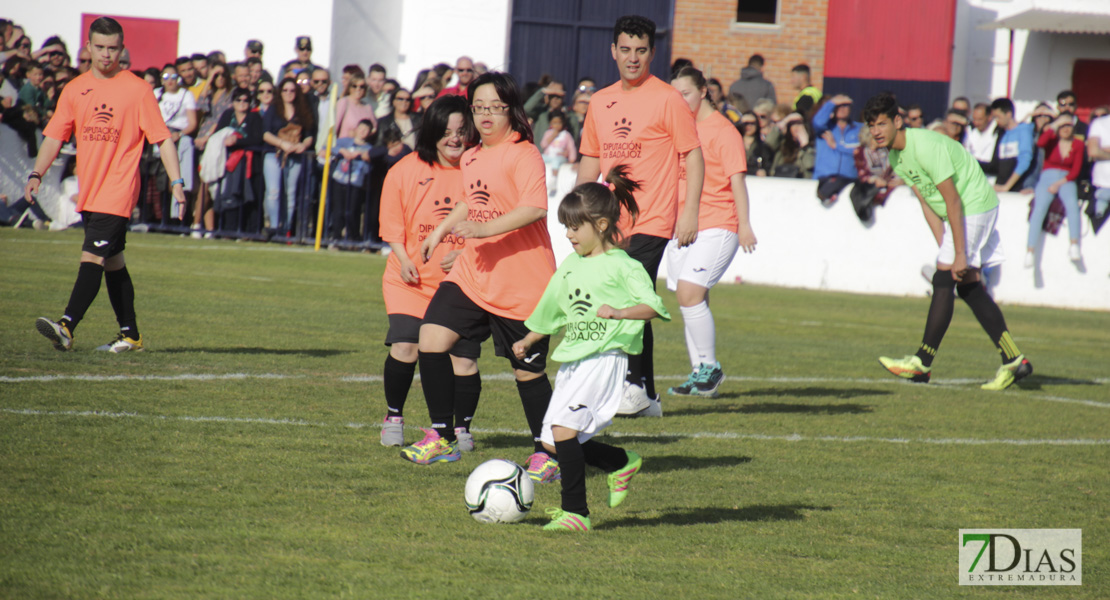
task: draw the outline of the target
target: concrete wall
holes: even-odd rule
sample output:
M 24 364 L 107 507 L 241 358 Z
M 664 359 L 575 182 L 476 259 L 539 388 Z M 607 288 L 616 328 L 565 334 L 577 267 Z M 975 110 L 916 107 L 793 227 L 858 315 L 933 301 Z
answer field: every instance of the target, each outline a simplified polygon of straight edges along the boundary
M 847 189 L 841 195 L 841 200 L 827 210 L 816 199 L 816 182 L 755 177 L 747 179 L 751 205 L 751 221 L 759 243 L 755 254 L 738 253 L 722 281 L 727 283 L 746 282 L 779 286 L 901 296 L 923 296 L 932 287 L 921 275 L 922 266 L 935 264 L 936 243 L 922 215 L 919 203 L 908 188 L 899 188 L 875 214 L 873 225 L 862 225 L 852 210 Z M 1000 268 L 994 297 L 1004 303 L 1110 310 L 1110 226 L 1095 237 L 1085 216 L 1081 242 L 1085 261 L 1077 266 L 1067 259 L 1068 241 L 1066 223 L 1058 236 L 1045 235 L 1035 269 L 1023 269 L 1029 197 L 1005 193 L 1000 199 L 999 229 L 1007 262 Z M 558 200 L 573 187 L 574 174 L 566 167 L 559 178 L 559 192 L 551 201 L 548 221 L 558 261 L 572 251 L 555 216 Z M 659 275 L 665 277 L 665 263 Z

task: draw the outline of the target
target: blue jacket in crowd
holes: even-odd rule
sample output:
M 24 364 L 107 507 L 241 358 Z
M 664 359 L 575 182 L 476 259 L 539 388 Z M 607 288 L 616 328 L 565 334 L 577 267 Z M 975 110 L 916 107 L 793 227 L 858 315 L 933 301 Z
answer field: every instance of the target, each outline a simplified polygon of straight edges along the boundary
M 854 150 L 860 146 L 859 134 L 863 125 L 859 122 L 850 121 L 845 129 L 837 128 L 833 113 L 836 106 L 831 102 L 826 102 L 814 116 L 812 122 L 815 135 L 817 152 L 813 178 L 820 179 L 832 176 L 838 176 L 855 180 L 858 176 L 854 160 Z M 820 137 L 827 131 L 831 131 L 836 144 L 834 149 Z

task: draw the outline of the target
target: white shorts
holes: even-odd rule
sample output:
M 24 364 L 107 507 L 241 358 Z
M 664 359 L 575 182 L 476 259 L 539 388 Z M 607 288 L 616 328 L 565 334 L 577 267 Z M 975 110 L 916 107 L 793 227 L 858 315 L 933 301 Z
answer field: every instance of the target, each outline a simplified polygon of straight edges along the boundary
M 1001 247 L 999 235 L 995 228 L 998 212 L 997 207 L 987 212 L 974 215 L 965 215 L 964 220 L 966 235 L 965 245 L 968 267 L 980 269 L 1000 264 L 1005 260 Z M 955 253 L 950 223 L 945 220 L 943 238 L 937 256 L 937 264 L 953 265 Z
M 674 292 L 680 279 L 708 289 L 720 281 L 738 251 L 738 235 L 732 231 L 714 228 L 700 231 L 694 244 L 679 248 L 677 240 L 671 239 L 665 250 L 665 259 L 667 263 L 667 288 Z
M 610 425 L 619 407 L 623 393 L 623 384 L 626 377 L 628 357 L 622 350 L 612 350 L 570 363 L 563 364 L 557 373 L 553 393 L 542 426 L 541 441 L 554 446 L 552 426 L 559 425 L 579 432 L 578 441 L 585 442 L 601 430 Z

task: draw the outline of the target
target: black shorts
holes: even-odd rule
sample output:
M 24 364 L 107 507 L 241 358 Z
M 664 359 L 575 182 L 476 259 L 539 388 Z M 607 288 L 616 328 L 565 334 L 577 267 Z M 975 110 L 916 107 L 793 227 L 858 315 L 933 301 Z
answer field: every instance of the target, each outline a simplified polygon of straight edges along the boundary
M 109 258 L 124 252 L 129 219 L 115 215 L 85 211 L 81 213 L 85 232 L 85 237 L 82 250 L 101 258 Z
M 650 277 L 654 286 L 658 275 L 658 271 L 665 252 L 666 247 L 670 240 L 655 236 L 644 234 L 635 234 L 630 236 L 626 251 L 629 256 L 642 264 Z
M 529 332 L 523 322 L 492 314 L 474 303 L 461 289 L 458 285 L 451 282 L 443 282 L 437 290 L 425 312 L 424 323 L 442 326 L 458 334 L 462 338 L 479 344 L 493 335 L 496 355 L 508 358 L 513 368 L 534 373 L 541 373 L 545 370 L 550 338 L 546 337 L 531 347 L 530 356 L 521 361 L 513 355 L 512 345 L 526 336 Z
M 388 314 L 389 328 L 384 345 L 389 346 L 395 343 L 410 343 L 417 344 L 419 339 L 419 330 L 423 320 L 414 316 L 402 314 Z M 460 338 L 449 352 L 453 355 L 464 358 L 479 359 L 481 352 L 481 342 L 475 342 L 466 338 Z

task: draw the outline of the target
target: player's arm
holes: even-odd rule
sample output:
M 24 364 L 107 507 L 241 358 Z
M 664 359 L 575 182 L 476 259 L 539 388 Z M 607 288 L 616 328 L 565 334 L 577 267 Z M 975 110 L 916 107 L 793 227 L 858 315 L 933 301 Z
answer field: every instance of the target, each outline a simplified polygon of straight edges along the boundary
M 576 182 L 576 186 L 584 183 L 597 182 L 601 174 L 600 159 L 597 157 L 582 155 L 580 160 Z
M 524 227 L 540 220 L 546 219 L 547 213 L 546 209 L 530 206 L 518 206 L 509 212 L 488 222 L 464 221 L 455 226 L 452 230 L 456 235 L 465 239 L 478 239 L 490 237 L 510 232 Z
M 934 236 L 939 247 L 942 243 L 944 230 L 943 221 L 932 209 L 919 191 L 915 185 L 911 188 L 919 201 L 923 211 L 924 216 Z
M 523 359 L 527 356 L 527 352 L 531 347 L 531 346 L 547 337 L 546 335 L 531 331 L 522 339 L 513 344 L 512 349 L 515 356 L 519 359 Z
M 459 201 L 452 210 L 440 223 L 425 239 L 421 246 L 421 257 L 424 262 L 428 261 L 435 249 L 447 234 L 452 231 L 456 225 L 466 220 L 469 213 L 469 208 L 467 202 Z
M 181 179 L 181 171 L 177 153 L 176 146 L 171 137 L 167 137 L 160 145 L 161 158 L 167 174 L 171 182 L 175 182 Z M 186 202 L 184 191 L 183 183 L 177 182 L 171 186 L 172 195 L 177 203 L 184 205 Z
M 642 320 L 647 321 L 661 316 L 655 309 L 648 305 L 642 303 L 623 309 L 616 309 L 607 304 L 604 304 L 598 308 L 597 314 L 599 318 L 618 320 Z
M 407 254 L 405 246 L 402 242 L 388 242 L 392 252 L 399 260 L 401 269 L 400 270 L 402 282 L 412 284 L 419 283 L 420 279 L 418 269 L 412 260 Z
M 952 275 L 955 282 L 960 282 L 967 270 L 966 237 L 962 202 L 951 177 L 936 185 L 945 202 L 948 220 L 952 234 L 952 239 L 955 253 L 955 257 L 952 266 Z
M 43 143 L 39 147 L 38 155 L 35 161 L 33 170 L 26 183 L 24 197 L 29 202 L 34 202 L 34 196 L 37 196 L 41 183 L 41 178 L 46 172 L 56 158 L 62 146 L 62 141 L 45 135 Z
M 739 226 L 738 231 L 738 238 L 739 246 L 747 253 L 754 252 L 757 241 L 750 224 L 749 213 L 749 200 L 744 173 L 735 173 L 730 178 L 730 184 L 737 214 Z
M 1110 160 L 1110 149 L 1101 146 L 1101 141 L 1099 137 L 1090 137 L 1087 141 L 1087 149 L 1088 157 L 1091 161 Z
M 678 218 L 676 235 L 680 248 L 689 245 L 696 241 L 698 230 L 698 213 L 704 177 L 704 158 L 700 148 L 696 148 L 685 154 L 686 179 L 687 183 L 683 213 Z

